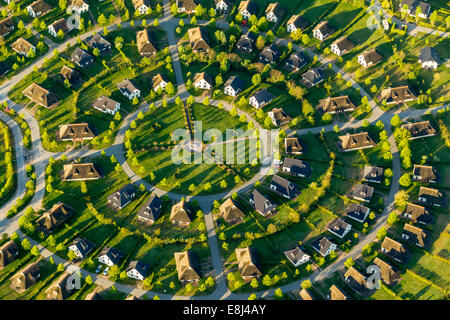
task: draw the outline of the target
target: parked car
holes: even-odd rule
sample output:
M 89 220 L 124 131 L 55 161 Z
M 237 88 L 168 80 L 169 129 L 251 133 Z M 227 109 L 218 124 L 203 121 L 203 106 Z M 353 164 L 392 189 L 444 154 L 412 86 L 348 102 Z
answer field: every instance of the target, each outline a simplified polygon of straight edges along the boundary
M 98 274 L 100 271 L 102 267 L 102 265 L 98 265 L 98 266 L 95 272 L 96 273 Z
M 106 275 L 104 276 L 108 275 L 108 271 L 111 269 L 109 267 L 105 267 L 107 268 L 103 271 L 103 275 Z

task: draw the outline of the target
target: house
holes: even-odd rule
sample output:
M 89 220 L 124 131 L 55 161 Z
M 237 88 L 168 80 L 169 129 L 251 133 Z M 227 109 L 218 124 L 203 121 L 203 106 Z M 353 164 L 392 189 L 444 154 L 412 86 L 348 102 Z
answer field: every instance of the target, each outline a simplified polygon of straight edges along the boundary
M 340 56 L 350 51 L 355 46 L 353 42 L 350 41 L 347 37 L 343 36 L 333 42 L 330 47 L 332 52 L 339 56 Z
M 29 99 L 34 103 L 44 107 L 46 108 L 50 108 L 58 104 L 58 97 L 53 93 L 49 91 L 35 83 L 33 83 L 21 92 L 21 93 Z
M 107 247 L 107 246 L 102 249 L 102 250 L 98 258 L 98 262 L 102 264 L 104 264 L 110 267 L 111 267 L 118 264 L 123 257 L 123 255 L 121 251 L 112 247 Z
M 285 157 L 283 163 L 282 167 L 282 171 L 294 176 L 299 177 L 305 178 L 310 176 L 312 172 L 312 168 L 308 162 L 298 159 Z
M 70 86 L 75 86 L 73 87 L 80 85 L 83 81 L 81 74 L 73 69 L 69 67 L 64 65 L 61 69 L 60 74 L 60 76 L 63 82 L 66 80 L 69 82 Z
M 383 242 L 381 246 L 381 251 L 387 255 L 391 258 L 401 263 L 402 263 L 406 262 L 407 256 L 407 252 L 403 245 L 400 243 L 386 236 L 383 241 Z
M 246 33 L 241 35 L 240 39 L 237 41 L 236 46 L 238 50 L 242 53 L 243 53 L 247 54 L 252 52 L 255 46 L 256 41 L 258 36 L 254 33 L 250 31 Z
M 358 63 L 362 65 L 365 69 L 380 62 L 383 58 L 375 49 L 371 49 L 363 52 L 362 54 L 358 55 Z
M 250 204 L 255 208 L 255 210 L 263 216 L 267 216 L 275 212 L 277 207 L 277 205 L 271 202 L 267 197 L 257 190 L 255 189 L 250 195 L 249 200 Z
M 367 278 L 356 269 L 352 266 L 346 271 L 347 272 L 343 275 L 345 280 L 351 288 L 360 293 L 364 292 L 366 290 L 367 286 Z
M 300 139 L 297 137 L 292 137 L 290 138 L 285 138 L 285 150 L 286 154 L 291 155 L 299 155 L 303 153 L 304 148 L 301 143 Z
M 215 5 L 216 11 L 218 11 L 220 13 L 224 13 L 228 12 L 229 9 L 232 5 L 232 0 L 215 0 Z
M 96 180 L 101 178 L 100 174 L 93 163 L 75 163 L 71 164 L 63 165 L 63 181 L 75 181 L 92 180 Z
M 83 0 L 69 0 L 68 3 L 67 11 L 71 14 L 72 13 L 76 13 L 80 15 L 83 13 L 87 12 L 89 9 L 89 5 Z
M 351 100 L 347 95 L 343 96 L 333 97 L 328 97 L 324 99 L 321 99 L 315 109 L 322 115 L 326 113 L 333 114 L 339 113 L 350 112 L 354 111 L 356 108 L 355 104 Z
M 422 187 L 420 187 L 418 197 L 418 201 L 430 206 L 443 207 L 445 207 L 446 203 L 446 197 L 444 193 L 439 190 L 430 188 Z
M 436 183 L 438 180 L 438 173 L 436 169 L 431 166 L 421 165 L 416 165 L 415 163 L 413 170 L 413 180 L 414 180 L 427 183 Z
M 259 262 L 256 249 L 251 247 L 247 247 L 245 248 L 235 248 L 235 252 L 237 259 L 239 272 L 244 281 L 244 282 L 248 282 L 255 278 L 259 278 L 262 274 L 259 266 Z
M 135 10 L 135 12 L 139 12 L 140 15 L 146 14 L 148 10 L 151 6 L 151 1 L 149 0 L 132 0 L 132 3 Z
M 19 253 L 19 247 L 14 240 L 10 240 L 0 247 L 0 270 L 1 270 L 14 261 L 17 257 Z
M 306 289 L 302 289 L 299 293 L 300 299 L 303 300 L 314 300 L 312 296 Z
M 36 47 L 22 37 L 19 37 L 16 41 L 11 44 L 11 48 L 18 54 L 23 56 L 28 57 L 31 49 L 34 52 L 36 52 Z
M 152 56 L 156 54 L 157 50 L 149 30 L 147 29 L 143 29 L 145 30 L 138 31 L 136 36 L 137 40 L 136 39 L 138 51 L 139 52 L 141 56 Z
M 140 299 L 133 295 L 128 296 L 125 300 L 129 300 L 136 301 L 140 300 Z
M 437 69 L 441 62 L 440 58 L 436 49 L 437 48 L 431 47 L 425 47 L 420 50 L 420 53 L 418 57 L 418 63 L 420 63 L 424 69 L 433 70 Z
M 324 74 L 321 68 L 313 68 L 302 74 L 302 82 L 305 86 L 309 88 L 318 84 L 324 80 Z
M 25 8 L 27 10 L 29 15 L 33 18 L 35 18 L 45 14 L 52 9 L 52 6 L 46 3 L 46 2 L 42 0 L 39 0 L 35 1 Z
M 399 276 L 400 272 L 395 270 L 394 269 L 393 267 L 384 261 L 377 257 L 376 257 L 373 262 L 376 265 L 380 268 L 381 278 L 386 284 L 391 285 L 395 284 L 399 279 Z
M 83 259 L 95 248 L 95 244 L 85 239 L 80 238 L 76 238 L 73 242 L 68 248 L 68 250 L 74 252 L 77 258 L 79 259 Z
M 200 53 L 201 52 L 208 52 L 211 48 L 208 43 L 208 36 L 205 30 L 201 27 L 194 27 L 196 28 L 192 28 L 188 29 L 189 42 L 190 42 L 193 53 L 194 52 Z
M 62 141 L 78 141 L 91 140 L 96 137 L 90 128 L 88 123 L 77 123 L 75 124 L 71 124 L 59 125 L 59 129 L 57 135 L 57 140 Z
M 351 225 L 339 218 L 338 218 L 329 223 L 327 229 L 327 230 L 336 236 L 342 239 L 343 238 L 347 235 L 350 231 L 352 227 Z
M 135 260 L 130 263 L 126 271 L 128 277 L 134 279 L 142 281 L 146 278 L 148 274 L 150 269 L 150 265 L 142 262 L 142 261 Z
M 282 18 L 285 12 L 285 11 L 284 7 L 277 2 L 275 3 L 270 3 L 267 8 L 265 12 L 267 21 L 275 23 L 278 23 Z
M 14 21 L 12 17 L 8 17 L 0 21 L 0 36 L 3 37 L 7 36 L 10 33 L 15 29 L 15 26 Z
M 295 266 L 293 267 L 298 267 L 303 264 L 308 262 L 310 258 L 310 255 L 306 254 L 303 249 L 299 246 L 297 246 L 293 248 L 284 252 L 284 254 L 289 261 Z
M 184 12 L 188 14 L 194 13 L 196 12 L 196 8 L 198 5 L 198 4 L 197 0 L 176 0 L 177 8 L 178 8 L 178 12 Z
M 292 15 L 287 22 L 287 26 L 286 30 L 290 33 L 295 32 L 298 30 L 304 31 L 310 24 L 309 21 L 304 18 L 303 16 L 299 15 Z
M 357 203 L 353 203 L 345 209 L 343 214 L 348 217 L 352 219 L 361 223 L 364 223 L 365 219 L 366 219 L 370 212 L 370 210 L 368 207 L 361 205 Z
M 332 250 L 333 252 L 337 247 L 337 245 L 331 242 L 328 238 L 324 237 L 320 238 L 319 238 L 312 243 L 311 246 L 324 257 L 328 256 Z
M 327 21 L 321 21 L 313 30 L 313 37 L 314 37 L 319 40 L 322 41 L 327 38 L 337 30 Z
M 386 104 L 396 104 L 403 103 L 416 100 L 417 98 L 407 84 L 406 86 L 402 86 L 391 88 L 393 87 L 390 87 L 386 89 L 382 89 L 380 93 L 377 97 L 377 99 L 381 102 L 386 100 Z
M 40 216 L 36 221 L 36 230 L 45 234 L 49 234 L 55 230 L 60 226 L 71 218 L 74 214 L 76 210 L 61 202 L 56 203 L 51 209 Z
M 352 198 L 358 200 L 366 202 L 370 202 L 371 199 L 374 191 L 373 187 L 358 183 L 351 191 L 350 193 Z
M 293 52 L 285 62 L 285 66 L 284 67 L 287 71 L 292 72 L 296 72 L 303 68 L 303 67 L 307 65 L 307 59 L 306 55 L 302 52 Z
M 421 18 L 426 19 L 429 17 L 431 10 L 431 6 L 427 3 L 422 1 L 414 0 L 402 0 L 399 4 L 399 9 L 400 7 L 402 13 L 405 13 L 412 17 L 416 17 L 416 15 Z
M 114 115 L 120 110 L 120 103 L 110 98 L 103 96 L 101 96 L 96 100 L 92 106 L 99 111 L 103 113 Z
M 410 132 L 411 136 L 408 140 L 412 140 L 420 138 L 428 137 L 436 135 L 436 131 L 431 125 L 429 121 L 421 121 L 423 122 L 418 122 L 414 123 L 410 122 L 403 125 L 401 127 L 406 129 Z
M 364 167 L 363 176 L 363 180 L 368 182 L 381 184 L 382 181 L 384 169 L 382 167 L 370 166 L 366 166 Z
M 165 90 L 165 88 L 167 85 L 169 81 L 166 78 L 166 77 L 159 73 L 153 77 L 152 80 L 152 88 L 154 92 L 158 92 L 161 88 L 161 91 Z
M 249 99 L 249 104 L 257 109 L 261 108 L 265 106 L 271 102 L 275 97 L 275 96 L 266 89 L 260 89 L 254 93 Z
M 17 272 L 11 279 L 11 287 L 18 292 L 22 293 L 36 283 L 39 279 L 41 275 L 40 270 L 39 261 L 30 264 L 25 267 Z
M 128 184 L 123 187 L 117 191 L 107 197 L 109 205 L 116 210 L 120 210 L 123 208 L 132 201 L 135 197 L 136 193 L 135 188 L 133 184 Z
M 90 54 L 78 47 L 74 50 L 74 51 L 71 56 L 71 61 L 83 69 L 87 67 L 92 63 L 93 63 L 94 59 Z
M 407 223 L 405 223 L 403 231 L 401 236 L 409 242 L 422 248 L 426 246 L 428 241 L 427 233 L 422 229 L 420 228 Z
M 411 203 L 407 203 L 407 204 L 403 213 L 403 216 L 408 219 L 415 223 L 428 224 L 432 222 L 433 218 L 433 217 L 429 211 L 429 210 L 422 206 Z
M 242 90 L 244 90 L 245 83 L 240 76 L 232 76 L 225 82 L 224 87 L 224 94 L 227 95 L 234 97 L 238 95 Z
M 271 44 L 271 45 L 265 47 L 260 54 L 259 57 L 260 62 L 264 63 L 265 64 L 272 64 L 276 62 L 276 61 L 280 56 L 280 52 L 278 48 L 275 44 Z
M 238 13 L 239 13 L 243 16 L 244 20 L 248 20 L 252 15 L 256 15 L 258 10 L 258 8 L 257 4 L 250 0 L 246 0 L 248 1 L 241 1 L 238 8 Z
M 182 252 L 175 252 L 174 254 L 176 266 L 177 271 L 179 280 L 183 285 L 189 283 L 196 283 L 200 280 L 200 276 L 198 271 L 198 265 L 197 258 L 194 252 L 190 251 L 186 251 Z
M 219 209 L 220 213 L 225 221 L 230 224 L 233 224 L 239 221 L 242 221 L 245 216 L 245 215 L 242 211 L 231 198 L 229 198 L 224 202 L 223 202 Z
M 132 100 L 135 98 L 139 98 L 140 96 L 141 91 L 136 87 L 132 81 L 128 79 L 124 79 L 124 80 L 118 83 L 117 82 L 117 87 L 122 94 L 130 100 Z
M 191 208 L 185 200 L 181 200 L 181 201 L 174 205 L 171 210 L 170 220 L 171 220 L 173 224 L 181 226 L 188 226 L 192 221 L 192 216 L 193 216 Z
M 205 90 L 210 90 L 213 88 L 214 84 L 213 80 L 211 76 L 205 72 L 200 72 L 202 73 L 196 73 L 193 80 L 193 84 L 195 88 Z
M 275 175 L 272 178 L 270 185 L 270 189 L 279 195 L 288 199 L 291 200 L 298 196 L 299 195 L 299 191 L 297 186 L 291 182 L 279 176 Z
M 5 75 L 6 74 L 10 71 L 9 65 L 3 61 L 0 61 L 0 77 Z
M 161 199 L 155 194 L 153 194 L 141 208 L 137 215 L 138 221 L 142 223 L 151 225 L 152 224 L 158 219 L 161 213 L 162 203 Z
M 337 137 L 339 138 L 338 144 L 338 148 L 340 152 L 346 152 L 374 147 L 376 144 L 374 140 L 369 136 L 368 132 L 360 132 L 362 133 L 350 134 L 348 133 L 345 135 Z
M 111 43 L 103 37 L 98 33 L 95 34 L 87 39 L 87 43 L 90 48 L 99 50 L 100 54 L 104 54 L 110 50 L 111 48 Z
M 64 272 L 56 281 L 51 284 L 49 288 L 45 292 L 46 296 L 46 300 L 64 300 L 68 298 L 72 294 L 74 290 L 73 278 L 72 278 L 70 273 Z
M 333 284 L 330 288 L 327 297 L 330 300 L 348 300 L 348 298 L 337 286 Z
M 48 30 L 49 34 L 56 38 L 58 37 L 58 33 L 61 31 L 64 35 L 69 32 L 73 29 L 72 25 L 68 25 L 64 17 L 54 22 L 50 25 L 48 26 Z
M 272 119 L 272 122 L 275 126 L 280 127 L 285 125 L 289 123 L 292 119 L 282 108 L 273 108 L 272 110 L 268 112 L 268 116 Z

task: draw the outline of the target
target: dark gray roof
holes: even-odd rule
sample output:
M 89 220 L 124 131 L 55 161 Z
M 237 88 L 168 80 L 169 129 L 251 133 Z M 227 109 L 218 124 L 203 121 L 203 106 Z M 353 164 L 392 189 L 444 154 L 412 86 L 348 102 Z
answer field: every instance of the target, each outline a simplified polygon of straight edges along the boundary
M 365 206 L 361 205 L 357 203 L 353 203 L 345 209 L 344 214 L 344 215 L 354 219 L 360 221 L 364 222 L 365 219 L 369 210 L 370 209 Z
M 294 15 L 287 21 L 287 25 L 293 24 L 297 29 L 305 30 L 310 24 L 308 20 L 306 20 L 303 16 L 299 15 Z
M 104 247 L 101 252 L 100 255 L 100 256 L 105 255 L 112 261 L 114 265 L 117 265 L 120 260 L 121 260 L 123 256 L 122 252 L 117 249 L 108 247 Z
M 384 169 L 382 167 L 370 166 L 365 166 L 364 169 L 363 177 L 365 180 L 372 181 L 381 182 L 383 177 L 383 173 Z
M 255 189 L 250 195 L 250 199 L 254 202 L 254 206 L 257 211 L 263 215 L 265 215 L 277 207 L 276 204 L 272 203 L 267 197 L 257 190 Z
M 251 96 L 255 98 L 259 105 L 262 105 L 270 103 L 275 97 L 275 96 L 266 89 L 261 89 L 257 91 Z
M 85 239 L 80 238 L 76 238 L 72 244 L 72 245 L 76 246 L 76 247 L 84 257 L 85 256 L 95 247 L 95 244 Z
M 255 42 L 257 38 L 256 34 L 250 31 L 241 36 L 237 43 L 237 46 L 240 47 L 248 49 L 253 49 L 254 45 Z
M 81 66 L 83 66 L 93 61 L 93 57 L 90 54 L 78 47 L 74 50 L 74 51 L 71 56 L 71 60 L 77 64 Z
M 275 44 L 271 44 L 271 45 L 265 47 L 260 54 L 260 60 L 268 62 L 274 62 L 279 58 L 280 54 L 280 52 L 278 48 Z
M 290 173 L 303 175 L 308 177 L 310 176 L 312 172 L 312 168 L 308 162 L 298 159 L 285 157 L 283 161 L 283 167 L 290 168 Z
M 275 186 L 277 191 L 282 194 L 287 196 L 291 199 L 295 198 L 299 193 L 299 191 L 296 185 L 288 180 L 285 179 L 277 175 L 273 175 L 271 182 L 271 185 Z
M 324 237 L 318 239 L 311 244 L 314 249 L 315 249 L 324 255 L 326 255 L 325 254 L 333 244 L 328 238 Z
M 93 36 L 89 37 L 87 40 L 88 45 L 92 48 L 97 48 L 101 53 L 108 51 L 111 47 L 111 43 L 99 34 L 98 33 Z
M 374 191 L 374 188 L 370 186 L 362 184 L 358 184 L 353 188 L 352 193 L 353 197 L 356 197 L 364 199 L 366 201 L 370 201 Z
M 133 184 L 128 184 L 123 187 L 109 196 L 108 195 L 108 200 L 121 208 L 131 201 L 134 197 L 133 195 L 135 192 L 135 188 Z
M 345 234 L 346 229 L 349 225 L 348 223 L 339 218 L 338 218 L 329 223 L 328 228 L 329 231 L 338 235 L 341 237 Z
M 145 278 L 148 274 L 149 273 L 150 265 L 142 262 L 138 260 L 135 260 L 130 263 L 126 271 L 128 272 L 129 271 L 135 269 L 139 274 Z
M 161 200 L 158 196 L 154 194 L 148 200 L 141 208 L 138 214 L 138 217 L 149 220 L 154 222 L 155 221 L 159 218 L 161 212 L 161 208 L 162 204 Z
M 295 52 L 290 55 L 290 56 L 286 61 L 285 63 L 287 68 L 290 70 L 298 70 L 300 69 L 307 64 L 307 59 L 306 55 L 302 52 Z
M 236 92 L 242 91 L 244 88 L 245 83 L 244 82 L 239 76 L 231 76 L 225 83 L 225 87 L 231 86 Z
M 304 251 L 300 246 L 297 246 L 293 248 L 284 252 L 284 254 L 290 262 L 291 262 L 295 265 L 298 261 L 302 259 L 304 255 L 308 255 Z
M 315 84 L 319 82 L 324 79 L 324 75 L 323 71 L 319 68 L 313 68 L 315 69 L 311 69 L 306 72 L 302 74 L 302 78 L 306 80 L 310 83 Z

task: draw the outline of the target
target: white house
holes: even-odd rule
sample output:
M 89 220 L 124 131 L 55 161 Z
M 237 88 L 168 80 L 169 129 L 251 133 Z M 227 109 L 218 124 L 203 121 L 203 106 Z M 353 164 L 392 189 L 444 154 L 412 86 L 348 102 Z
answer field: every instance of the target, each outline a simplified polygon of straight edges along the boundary
M 139 98 L 140 96 L 141 91 L 138 89 L 136 87 L 129 79 L 126 79 L 121 82 L 118 83 L 117 86 L 120 92 L 126 97 L 130 100 L 132 100 L 135 98 Z
M 135 11 L 139 12 L 139 14 L 146 14 L 150 6 L 150 0 L 134 0 L 132 1 Z
M 309 22 L 302 17 L 304 16 L 298 15 L 293 15 L 287 22 L 287 32 L 291 33 L 294 32 L 298 30 L 304 30 L 309 24 Z
M 36 1 L 35 1 L 28 6 L 26 8 L 30 16 L 34 18 L 38 17 L 45 14 L 53 8 L 48 4 L 42 0 L 38 0 Z
M 422 68 L 429 70 L 433 70 L 437 69 L 440 64 L 440 58 L 437 51 L 434 47 L 425 47 L 420 50 L 420 53 L 418 57 L 418 63 L 422 65 Z
M 296 247 L 290 250 L 284 252 L 285 255 L 288 260 L 296 267 L 298 267 L 303 264 L 309 261 L 310 260 L 310 256 L 303 251 L 299 246 Z
M 120 251 L 114 248 L 106 247 L 101 251 L 100 257 L 99 255 L 98 259 L 98 263 L 104 264 L 110 267 L 111 267 L 118 264 L 121 259 L 122 259 L 123 255 Z
M 204 72 L 200 73 L 197 73 L 194 78 L 193 85 L 194 83 L 195 88 L 205 90 L 211 90 L 213 86 L 213 83 L 212 79 L 209 75 Z
M 230 4 L 230 0 L 216 0 L 216 11 L 223 12 L 221 13 L 226 13 L 228 11 Z
M 382 60 L 382 56 L 374 49 L 372 49 L 366 51 L 359 55 L 358 56 L 358 63 L 364 67 L 365 68 L 376 64 Z
M 82 259 L 86 257 L 89 253 L 96 246 L 93 243 L 85 239 L 80 239 L 78 238 L 70 245 L 68 249 L 73 252 L 74 252 L 77 258 Z
M 321 21 L 313 30 L 313 36 L 319 40 L 322 41 L 327 38 L 333 33 L 336 31 L 334 27 L 331 26 L 328 22 L 329 21 Z
M 120 112 L 120 103 L 113 100 L 113 99 L 103 96 L 101 96 L 94 102 L 93 107 L 103 113 L 108 114 L 115 115 L 119 110 Z
M 134 279 L 142 281 L 146 278 L 149 270 L 149 265 L 139 261 L 132 261 L 126 271 L 128 277 Z
M 89 5 L 85 2 L 82 0 L 69 0 L 68 7 L 67 9 L 68 13 L 76 13 L 81 15 L 83 13 L 88 11 L 89 9 Z
M 154 92 L 158 92 L 160 89 L 163 90 L 164 90 L 168 83 L 164 77 L 160 74 L 155 75 L 152 80 L 153 90 Z
M 280 20 L 284 14 L 284 8 L 278 3 L 270 3 L 267 8 L 265 14 L 266 12 L 266 17 L 267 21 L 271 22 L 276 23 Z
M 73 29 L 73 27 L 70 23 L 69 26 L 64 18 L 62 18 L 49 25 L 48 27 L 48 31 L 53 37 L 57 38 L 58 34 L 58 33 L 60 30 L 65 34 Z
M 224 94 L 234 97 L 242 91 L 244 87 L 244 83 L 242 79 L 238 76 L 231 76 L 226 82 L 224 88 Z

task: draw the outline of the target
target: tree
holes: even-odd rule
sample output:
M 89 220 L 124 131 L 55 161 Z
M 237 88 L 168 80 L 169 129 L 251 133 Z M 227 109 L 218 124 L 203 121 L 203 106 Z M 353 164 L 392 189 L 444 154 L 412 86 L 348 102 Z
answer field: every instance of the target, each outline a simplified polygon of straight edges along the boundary
M 108 22 L 107 19 L 103 13 L 101 14 L 100 15 L 97 20 L 100 26 L 105 26 L 107 23 Z
M 67 0 L 59 0 L 59 5 L 60 9 L 64 11 L 67 7 Z
M 355 263 L 353 259 L 351 258 L 353 257 L 349 257 L 345 262 L 344 265 L 348 268 L 352 267 Z
M 302 281 L 301 286 L 301 288 L 306 290 L 312 287 L 312 285 L 311 280 L 307 279 L 307 280 Z
M 391 126 L 395 128 L 400 126 L 402 122 L 402 121 L 398 114 L 396 114 L 396 115 L 392 117 L 391 122 Z
M 307 34 L 303 34 L 301 40 L 304 46 L 306 46 L 310 43 L 311 39 L 310 38 Z
M 383 240 L 386 235 L 387 235 L 387 231 L 386 231 L 385 227 L 382 227 L 382 229 L 381 227 L 377 233 L 377 237 L 379 240 Z
M 34 256 L 39 256 L 40 254 L 40 252 L 37 246 L 35 244 L 31 250 L 31 254 Z
M 410 186 L 412 182 L 409 174 L 407 173 L 406 173 L 402 175 L 399 180 L 399 184 L 404 187 L 408 187 Z
M 251 287 L 256 289 L 259 285 L 258 280 L 255 278 L 254 277 L 250 283 Z
M 282 299 L 283 297 L 284 296 L 282 291 L 281 288 L 279 288 L 275 290 L 274 295 L 275 299 Z
M 61 263 L 59 265 L 58 263 L 57 270 L 59 272 L 63 272 L 65 269 L 64 265 Z
M 391 226 L 392 226 L 398 222 L 399 220 L 397 213 L 394 211 L 392 212 L 391 212 L 387 220 L 387 223 Z
M 93 280 L 91 276 L 89 274 L 85 279 L 86 284 L 90 286 L 91 285 L 93 284 Z
M 251 294 L 248 298 L 248 300 L 257 300 L 257 298 L 256 294 L 252 293 L 254 294 Z
M 260 36 L 258 36 L 256 43 L 256 48 L 257 46 L 258 50 L 262 50 L 265 46 L 265 41 L 264 37 Z

